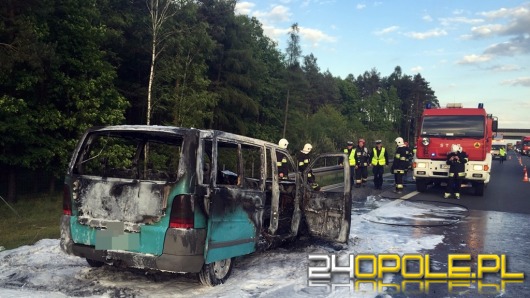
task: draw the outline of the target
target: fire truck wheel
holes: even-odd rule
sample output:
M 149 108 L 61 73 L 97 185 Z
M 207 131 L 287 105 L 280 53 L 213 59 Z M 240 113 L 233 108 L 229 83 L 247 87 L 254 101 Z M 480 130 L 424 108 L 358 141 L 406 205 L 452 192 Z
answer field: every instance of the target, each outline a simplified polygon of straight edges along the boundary
M 427 189 L 427 181 L 423 179 L 416 179 L 416 187 L 418 192 L 425 192 Z
M 475 191 L 475 195 L 478 196 L 483 196 L 485 187 L 484 183 L 478 182 L 474 183 L 473 182 L 473 186 Z

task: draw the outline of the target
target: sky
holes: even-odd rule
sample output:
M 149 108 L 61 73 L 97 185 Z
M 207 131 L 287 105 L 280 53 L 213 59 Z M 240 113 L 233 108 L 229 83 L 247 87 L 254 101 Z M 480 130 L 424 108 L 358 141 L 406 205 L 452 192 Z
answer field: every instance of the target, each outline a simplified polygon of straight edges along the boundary
M 500 128 L 530 128 L 530 2 L 511 0 L 495 1 L 473 0 L 461 1 L 407 0 L 367 1 L 345 0 L 264 0 L 240 1 L 236 4 L 236 13 L 256 17 L 263 25 L 265 34 L 278 43 L 278 50 L 285 52 L 289 31 L 292 24 L 298 23 L 303 56 L 313 53 L 322 72 L 329 70 L 334 76 L 344 78 L 350 74 L 357 76 L 376 68 L 383 78 L 389 76 L 397 65 L 401 67 L 403 74 L 412 76 L 419 73 L 430 85 L 442 107 L 449 103 L 463 103 L 464 107 L 475 107 L 482 102 L 488 113 L 498 117 Z

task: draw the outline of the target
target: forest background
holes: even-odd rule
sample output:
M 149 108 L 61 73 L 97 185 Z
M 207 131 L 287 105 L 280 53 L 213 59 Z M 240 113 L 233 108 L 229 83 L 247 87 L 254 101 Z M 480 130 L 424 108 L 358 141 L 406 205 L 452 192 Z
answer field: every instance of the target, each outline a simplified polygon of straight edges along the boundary
M 235 13 L 236 0 L 5 0 L 0 3 L 0 194 L 9 202 L 15 202 L 18 194 L 54 192 L 65 172 L 69 159 L 79 137 L 88 127 L 117 124 L 168 125 L 222 130 L 274 142 L 285 136 L 290 142 L 289 149 L 295 154 L 306 143 L 312 143 L 315 153 L 342 151 L 346 142 L 365 138 L 369 148 L 375 139 L 382 139 L 387 147 L 394 147 L 393 140 L 399 135 L 412 144 L 418 118 L 427 102 L 437 107 L 438 101 L 427 80 L 419 74 L 406 75 L 398 65 L 390 75 L 384 77 L 374 68 L 356 76 L 352 74 L 342 78 L 320 69 L 315 55 L 302 53 L 297 23 L 293 24 L 286 37 L 287 47 L 281 50 L 271 38 L 264 35 L 262 25 L 257 19 Z

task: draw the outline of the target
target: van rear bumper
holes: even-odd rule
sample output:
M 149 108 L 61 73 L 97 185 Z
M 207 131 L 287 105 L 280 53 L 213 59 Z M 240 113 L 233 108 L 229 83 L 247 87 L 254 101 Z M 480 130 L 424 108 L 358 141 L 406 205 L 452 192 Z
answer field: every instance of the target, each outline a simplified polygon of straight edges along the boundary
M 144 269 L 150 269 L 180 273 L 196 273 L 200 271 L 204 263 L 204 255 L 175 255 L 163 254 L 159 256 L 152 256 L 138 253 L 122 251 L 102 250 L 97 250 L 92 246 L 72 243 L 71 248 L 72 255 L 99 261 L 110 264 L 115 264 L 121 266 Z
M 154 255 L 118 250 L 97 250 L 94 246 L 74 243 L 71 237 L 70 226 L 70 216 L 64 214 L 61 219 L 61 238 L 60 245 L 62 250 L 68 254 L 103 262 L 108 264 L 112 264 L 134 268 L 149 269 L 179 273 L 196 273 L 200 271 L 204 263 L 204 244 L 206 236 L 206 229 L 167 229 L 164 245 L 164 249 L 161 255 Z

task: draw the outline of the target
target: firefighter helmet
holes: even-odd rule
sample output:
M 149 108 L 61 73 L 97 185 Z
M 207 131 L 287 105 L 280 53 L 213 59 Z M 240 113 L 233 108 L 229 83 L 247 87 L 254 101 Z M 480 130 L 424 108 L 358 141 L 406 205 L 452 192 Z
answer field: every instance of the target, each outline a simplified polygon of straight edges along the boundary
M 312 149 L 312 145 L 308 143 L 306 143 L 301 151 L 306 154 L 310 152 Z
M 404 146 L 404 141 L 402 137 L 399 137 L 395 139 L 395 141 L 397 145 L 397 146 L 402 147 L 400 146 Z
M 286 149 L 289 143 L 287 140 L 288 139 L 283 138 L 279 140 L 278 144 L 280 148 L 285 149 Z

